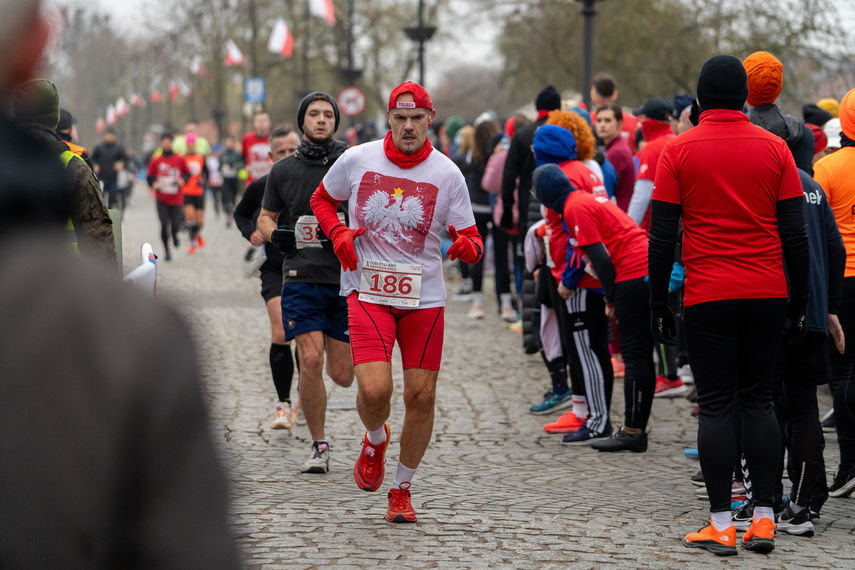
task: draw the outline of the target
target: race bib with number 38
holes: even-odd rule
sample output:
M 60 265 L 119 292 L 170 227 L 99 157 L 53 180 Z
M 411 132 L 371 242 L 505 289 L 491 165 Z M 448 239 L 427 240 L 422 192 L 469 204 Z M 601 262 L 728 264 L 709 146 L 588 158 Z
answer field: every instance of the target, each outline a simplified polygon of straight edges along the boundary
M 383 305 L 402 307 L 418 307 L 419 303 L 422 277 L 422 266 L 417 264 L 399 263 L 369 260 L 364 260 L 362 268 L 360 290 L 358 300 Z
M 319 227 L 316 216 L 304 215 L 298 218 L 294 228 L 297 249 L 301 249 L 311 247 L 322 247 L 318 237 Z M 344 214 L 338 211 L 338 218 L 343 224 L 344 220 Z

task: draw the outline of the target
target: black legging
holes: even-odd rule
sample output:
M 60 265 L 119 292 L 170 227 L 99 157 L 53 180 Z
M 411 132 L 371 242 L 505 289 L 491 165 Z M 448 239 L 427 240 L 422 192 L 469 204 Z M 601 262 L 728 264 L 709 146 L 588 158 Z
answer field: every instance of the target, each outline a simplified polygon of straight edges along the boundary
M 625 366 L 624 388 L 625 400 L 625 426 L 645 430 L 650 414 L 655 386 L 655 368 L 653 360 L 653 340 L 650 328 L 649 287 L 645 278 L 616 282 L 614 287 L 615 295 L 614 306 L 621 346 L 621 352 Z
M 470 275 L 472 279 L 473 292 L 482 292 L 483 282 L 483 278 L 484 256 L 482 256 L 477 263 L 470 265 Z M 487 213 L 474 213 L 476 225 L 476 229 L 481 236 L 484 243 L 486 244 L 489 230 L 489 224 L 492 218 L 491 214 Z
M 166 252 L 170 251 L 170 245 L 169 238 L 171 233 L 174 242 L 177 240 L 178 233 L 181 228 L 181 224 L 183 219 L 183 206 L 177 205 L 169 205 L 157 200 L 157 211 L 161 226 L 161 238 Z
M 840 469 L 845 471 L 855 467 L 855 339 L 855 313 L 855 277 L 846 277 L 844 281 L 843 289 L 838 314 L 839 320 L 844 333 L 853 342 L 847 342 L 845 355 L 840 355 L 835 349 L 831 349 L 832 385 L 834 411 L 840 456 Z
M 780 449 L 780 437 L 772 400 L 772 372 L 774 360 L 782 337 L 786 311 L 787 299 L 741 299 L 701 303 L 684 307 L 687 351 L 698 391 L 699 416 L 698 439 L 699 458 L 710 500 L 711 512 L 730 511 L 733 469 L 738 457 L 734 420 L 734 408 L 737 401 L 741 420 L 743 451 L 750 471 L 755 506 L 773 507 L 773 489 Z

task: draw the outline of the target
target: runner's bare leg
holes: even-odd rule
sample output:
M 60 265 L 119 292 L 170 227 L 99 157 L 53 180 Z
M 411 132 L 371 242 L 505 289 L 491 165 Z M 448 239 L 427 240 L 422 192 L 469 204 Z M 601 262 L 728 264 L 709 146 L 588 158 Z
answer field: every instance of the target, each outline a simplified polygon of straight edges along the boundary
M 348 342 L 343 342 L 325 335 L 324 339 L 326 344 L 326 365 L 327 373 L 336 384 L 343 387 L 348 387 L 352 384 L 354 377 L 354 369 L 350 345 Z
M 322 375 L 324 362 L 324 334 L 320 331 L 312 331 L 307 333 L 299 334 L 295 336 L 300 362 L 299 389 L 300 400 L 306 420 L 309 431 L 313 440 L 325 440 L 324 431 L 327 397 Z
M 357 410 L 364 425 L 369 432 L 382 428 L 389 417 L 390 411 L 390 402 L 393 391 L 391 364 L 384 361 L 357 364 L 355 370 L 358 383 Z
M 438 375 L 438 370 L 414 369 L 404 369 L 404 400 L 406 411 L 400 439 L 400 454 L 399 461 L 408 468 L 415 469 L 419 464 L 431 440 L 435 411 L 436 386 Z

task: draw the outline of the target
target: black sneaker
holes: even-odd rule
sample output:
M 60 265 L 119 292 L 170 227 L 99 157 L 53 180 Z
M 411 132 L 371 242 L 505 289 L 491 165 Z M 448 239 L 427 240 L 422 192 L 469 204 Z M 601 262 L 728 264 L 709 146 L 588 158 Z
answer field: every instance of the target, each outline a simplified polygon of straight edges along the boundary
M 742 531 L 747 531 L 752 522 L 754 510 L 753 504 L 747 500 L 743 500 L 736 505 L 732 510 L 732 521 L 737 530 Z
M 792 535 L 811 537 L 814 533 L 814 526 L 811 519 L 810 509 L 805 508 L 797 514 L 794 514 L 789 500 L 784 506 L 783 510 L 778 514 L 777 521 L 777 529 L 784 531 Z
M 703 478 L 703 473 L 702 471 L 698 471 L 695 475 L 691 477 L 691 482 L 696 485 L 701 486 L 705 486 L 704 477 Z
M 590 444 L 595 441 L 607 439 L 612 435 L 612 429 L 611 424 L 608 424 L 606 430 L 602 433 L 598 434 L 591 431 L 588 427 L 583 425 L 580 429 L 575 432 L 564 435 L 561 443 L 570 445 L 579 444 Z
M 646 452 L 647 448 L 647 432 L 642 432 L 635 435 L 628 434 L 621 427 L 618 432 L 607 438 L 592 443 L 591 447 L 601 452 L 607 452 L 630 451 L 636 453 Z
M 829 497 L 847 497 L 855 491 L 855 467 L 853 467 L 844 472 L 839 469 L 829 490 Z

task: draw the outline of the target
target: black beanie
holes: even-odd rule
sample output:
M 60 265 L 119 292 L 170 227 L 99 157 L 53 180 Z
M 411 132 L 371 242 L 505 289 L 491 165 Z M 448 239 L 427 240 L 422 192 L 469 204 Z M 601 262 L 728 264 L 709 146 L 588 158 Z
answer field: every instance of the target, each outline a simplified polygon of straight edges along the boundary
M 742 110 L 748 95 L 747 74 L 741 61 L 733 56 L 720 54 L 709 58 L 704 64 L 700 72 L 697 87 L 698 100 L 702 110 L 719 109 Z
M 827 111 L 814 104 L 804 104 L 802 108 L 804 121 L 806 123 L 822 127 L 834 117 Z
M 321 97 L 328 101 L 332 106 L 334 112 L 335 120 L 334 133 L 338 130 L 340 119 L 340 112 L 335 98 L 328 94 L 323 92 L 312 92 L 303 98 L 299 106 L 297 118 L 297 124 L 298 128 L 301 133 L 303 127 L 305 114 L 309 105 L 315 97 Z
M 551 85 L 549 85 L 538 94 L 535 100 L 535 107 L 537 111 L 546 110 L 550 111 L 562 108 L 561 107 L 561 94 Z

